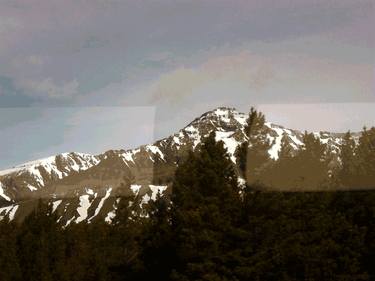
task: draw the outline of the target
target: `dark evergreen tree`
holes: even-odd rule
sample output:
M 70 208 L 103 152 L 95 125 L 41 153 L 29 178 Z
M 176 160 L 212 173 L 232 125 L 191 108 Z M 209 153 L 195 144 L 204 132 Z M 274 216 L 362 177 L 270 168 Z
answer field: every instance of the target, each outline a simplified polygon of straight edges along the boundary
M 159 193 L 155 201 L 150 201 L 147 210 L 148 218 L 145 224 L 141 242 L 142 250 L 141 258 L 145 266 L 144 275 L 141 277 L 145 280 L 149 280 L 153 279 L 160 280 L 168 280 L 175 262 L 174 246 L 172 242 L 174 238 L 171 226 L 170 212 L 171 204 L 169 198 L 165 196 L 163 196 Z
M 357 225 L 341 212 L 348 213 L 348 208 L 355 207 L 342 201 L 341 194 L 329 193 L 258 193 L 247 194 L 245 209 L 248 217 L 247 222 L 244 226 L 248 230 L 249 236 L 247 245 L 251 250 L 247 262 L 246 278 L 241 280 L 362 280 L 368 280 L 369 276 L 363 266 L 362 261 L 365 243 L 365 229 Z M 347 210 L 337 211 L 335 209 L 341 202 Z
M 303 136 L 303 145 L 301 149 L 295 152 L 294 153 L 286 133 L 284 135 L 281 142 L 281 148 L 279 152 L 279 158 L 273 163 L 264 168 L 260 176 L 260 181 L 263 185 L 263 189 L 268 188 L 275 190 L 289 191 L 302 190 L 308 191 L 315 190 L 320 190 L 329 188 L 331 183 L 329 164 L 331 160 L 331 156 L 327 151 L 327 147 L 325 144 L 321 143 L 319 138 L 314 136 L 314 134 L 305 132 Z
M 62 234 L 62 226 L 57 222 L 58 218 L 52 211 L 52 207 L 40 199 L 37 206 L 28 217 L 27 216 L 20 227 L 18 238 L 19 252 L 20 261 L 22 272 L 22 276 L 28 276 L 30 281 L 37 280 L 41 281 L 57 280 L 60 278 L 59 273 L 63 268 L 64 254 L 65 251 Z
M 264 167 L 270 160 L 268 152 L 271 147 L 272 147 L 273 143 L 271 143 L 267 136 L 267 130 L 265 126 L 265 116 L 253 108 L 251 108 L 244 130 L 247 140 L 240 145 L 236 151 L 236 155 L 237 161 L 241 174 L 246 180 L 248 183 L 252 184 L 259 180 L 259 175 Z
M 92 254 L 91 247 L 95 247 L 96 245 L 90 243 L 89 239 L 90 235 L 90 229 L 88 225 L 84 223 L 77 224 L 73 223 L 64 229 L 64 235 L 66 248 L 65 257 L 65 269 L 62 276 L 61 280 L 69 280 L 76 281 L 85 280 L 83 281 L 95 280 L 95 267 L 97 265 L 92 262 Z
M 327 153 L 327 147 L 325 144 L 321 143 L 319 138 L 314 136 L 314 134 L 305 132 L 303 136 L 303 147 L 298 151 L 294 157 L 290 158 L 280 158 L 279 163 L 284 169 L 281 182 L 275 184 L 290 190 L 321 190 L 327 188 L 329 180 L 329 170 L 328 166 L 330 159 L 329 155 Z
M 356 183 L 357 187 L 362 188 L 375 188 L 375 127 L 372 127 L 369 131 L 365 127 L 359 139 L 359 144 L 355 152 L 356 156 L 357 172 L 356 179 Z
M 295 172 L 293 168 L 294 162 L 293 164 L 294 159 L 293 158 L 295 153 L 290 143 L 288 135 L 284 133 L 281 140 L 280 150 L 278 154 L 278 159 L 272 163 L 266 166 L 261 172 L 259 176 L 259 182 L 262 184 L 261 189 L 284 190 L 289 190 L 294 188 L 293 184 L 295 184 L 289 180 L 294 177 Z
M 293 157 L 293 148 L 290 143 L 288 134 L 285 131 L 281 139 L 280 150 L 278 153 L 278 159 L 281 161 L 287 160 Z
M 241 202 L 236 174 L 222 142 L 215 142 L 215 134 L 211 133 L 209 137 L 204 140 L 200 151 L 196 154 L 191 153 L 185 163 L 178 167 L 173 185 L 172 204 L 172 226 L 174 230 L 177 259 L 176 271 L 172 275 L 172 279 L 177 280 L 234 280 L 232 268 L 239 264 L 234 254 L 236 250 L 237 236 L 241 233 L 237 228 L 240 216 Z
M 350 132 L 347 132 L 343 138 L 343 140 L 340 146 L 340 156 L 339 154 L 341 164 L 340 166 L 338 178 L 339 182 L 339 186 L 349 188 L 354 186 L 357 177 L 356 172 L 357 160 L 355 156 L 356 146 L 355 142 Z
M 135 280 L 139 273 L 144 270 L 142 262 L 140 259 L 141 251 L 141 244 L 140 246 L 141 237 L 144 226 L 144 222 L 145 218 L 141 216 L 143 211 L 139 208 L 140 203 L 139 198 L 133 196 L 128 197 L 122 197 L 117 199 L 118 203 L 115 217 L 112 221 L 113 231 L 114 246 L 112 249 L 113 260 L 109 270 L 112 272 L 113 280 Z
M 0 280 L 5 281 L 13 281 L 22 280 L 21 270 L 19 262 L 17 255 L 17 245 L 16 241 L 17 234 L 17 225 L 13 223 L 9 222 L 7 217 L 0 221 Z

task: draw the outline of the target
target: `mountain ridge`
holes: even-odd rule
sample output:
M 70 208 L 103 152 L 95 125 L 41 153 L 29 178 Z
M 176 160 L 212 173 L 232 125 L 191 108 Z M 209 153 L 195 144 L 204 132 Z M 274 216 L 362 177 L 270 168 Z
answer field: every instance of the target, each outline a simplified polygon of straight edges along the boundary
M 91 220 L 98 216 L 103 209 L 102 217 L 109 221 L 108 215 L 115 209 L 116 202 L 115 197 L 132 194 L 142 197 L 141 202 L 146 203 L 154 198 L 157 191 L 166 191 L 170 185 L 177 165 L 188 151 L 196 149 L 199 145 L 202 138 L 206 136 L 212 131 L 216 131 L 216 141 L 223 141 L 231 160 L 236 163 L 234 154 L 237 147 L 247 139 L 244 129 L 248 115 L 240 112 L 233 108 L 220 107 L 207 112 L 196 118 L 182 129 L 168 137 L 158 140 L 151 144 L 142 145 L 134 149 L 122 150 L 110 150 L 97 155 L 86 154 L 77 152 L 64 153 L 33 161 L 27 162 L 10 169 L 0 171 L 0 215 L 15 218 L 22 218 L 21 211 L 9 206 L 23 206 L 22 202 L 34 201 L 39 198 L 45 198 L 51 201 L 56 210 L 69 215 L 65 218 L 66 222 L 87 220 L 91 209 Z M 301 149 L 303 132 L 266 122 L 267 138 L 274 143 L 268 152 L 271 158 L 277 159 L 282 135 L 286 133 L 294 150 Z M 316 132 L 314 136 L 319 137 L 320 141 L 327 144 L 332 152 L 337 154 L 343 133 Z

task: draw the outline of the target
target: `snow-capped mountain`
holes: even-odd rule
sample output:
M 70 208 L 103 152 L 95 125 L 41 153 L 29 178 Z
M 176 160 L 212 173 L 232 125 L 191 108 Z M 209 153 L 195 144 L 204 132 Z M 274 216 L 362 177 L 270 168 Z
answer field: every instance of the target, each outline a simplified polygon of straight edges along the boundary
M 236 148 L 246 139 L 244 129 L 248 115 L 237 111 L 232 108 L 221 107 L 204 114 L 173 135 L 149 145 L 144 145 L 132 150 L 111 150 L 99 155 L 92 155 L 73 152 L 65 153 L 20 165 L 0 172 L 0 216 L 7 216 L 11 219 L 22 219 L 32 208 L 38 198 L 44 198 L 50 200 L 54 211 L 60 213 L 60 218 L 66 224 L 73 222 L 90 221 L 100 218 L 110 222 L 113 217 L 119 195 L 135 194 L 141 198 L 142 204 L 155 199 L 158 192 L 167 192 L 174 175 L 175 168 L 188 151 L 199 146 L 202 138 L 208 135 L 212 131 L 216 131 L 216 141 L 222 140 L 232 161 L 236 162 L 234 155 Z M 266 122 L 267 138 L 274 143 L 269 152 L 270 158 L 277 159 L 282 137 L 285 132 L 288 136 L 291 146 L 296 150 L 300 149 L 302 144 L 302 132 Z M 327 144 L 330 150 L 337 153 L 343 134 L 324 132 L 315 133 L 323 143 Z

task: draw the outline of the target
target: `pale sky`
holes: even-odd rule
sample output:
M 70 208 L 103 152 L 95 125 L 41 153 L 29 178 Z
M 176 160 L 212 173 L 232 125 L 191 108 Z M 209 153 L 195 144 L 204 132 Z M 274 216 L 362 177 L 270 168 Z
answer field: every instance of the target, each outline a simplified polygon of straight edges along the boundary
M 0 0 L 0 168 L 66 151 L 79 151 L 97 153 L 110 148 L 128 148 L 151 141 L 177 131 L 197 116 L 218 106 L 233 106 L 244 112 L 254 104 L 265 112 L 269 120 L 291 128 L 314 131 L 321 130 L 337 131 L 358 130 L 364 125 L 373 126 L 375 118 L 375 41 L 375 2 L 371 0 L 282 0 L 278 1 L 208 0 L 147 0 L 143 1 L 97 0 Z M 39 129 L 44 128 L 42 138 Z

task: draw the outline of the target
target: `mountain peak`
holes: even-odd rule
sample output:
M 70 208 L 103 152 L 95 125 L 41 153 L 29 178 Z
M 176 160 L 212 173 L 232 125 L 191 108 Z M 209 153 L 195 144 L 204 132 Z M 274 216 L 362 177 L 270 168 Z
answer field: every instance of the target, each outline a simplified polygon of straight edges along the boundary
M 216 141 L 222 141 L 231 160 L 236 163 L 235 153 L 238 146 L 248 139 L 244 131 L 248 114 L 242 113 L 231 107 L 218 107 L 201 115 L 185 127 L 174 134 L 161 140 L 129 150 L 111 150 L 98 155 L 92 155 L 74 152 L 70 153 L 65 153 L 26 163 L 5 171 L 0 171 L 0 217 L 6 215 L 16 219 L 26 214 L 29 208 L 23 208 L 23 203 L 39 197 L 48 198 L 59 204 L 58 210 L 65 214 L 64 219 L 67 223 L 77 218 L 77 212 L 84 207 L 96 217 L 100 212 L 105 216 L 113 213 L 116 205 L 115 197 L 119 194 L 130 194 L 135 189 L 145 202 L 155 197 L 153 192 L 159 188 L 164 190 L 170 185 L 174 175 L 175 168 L 186 155 L 186 151 L 196 149 L 204 138 L 212 132 L 216 132 Z M 303 133 L 274 124 L 266 121 L 265 128 L 266 137 L 273 145 L 268 152 L 272 159 L 278 159 L 278 154 L 281 148 L 281 140 L 284 134 L 288 135 L 288 140 L 294 151 L 300 150 L 303 145 Z M 331 151 L 338 151 L 342 134 L 324 133 L 316 135 L 322 143 L 326 143 Z M 89 195 L 87 190 L 92 190 Z
M 237 125 L 244 126 L 247 118 L 246 114 L 238 112 L 235 108 L 227 107 L 218 107 L 203 114 L 199 117 L 195 119 L 184 128 L 187 128 L 191 126 L 196 126 L 194 127 L 200 126 L 200 127 L 205 125 L 209 127 L 220 127 L 224 126 L 224 127 Z

